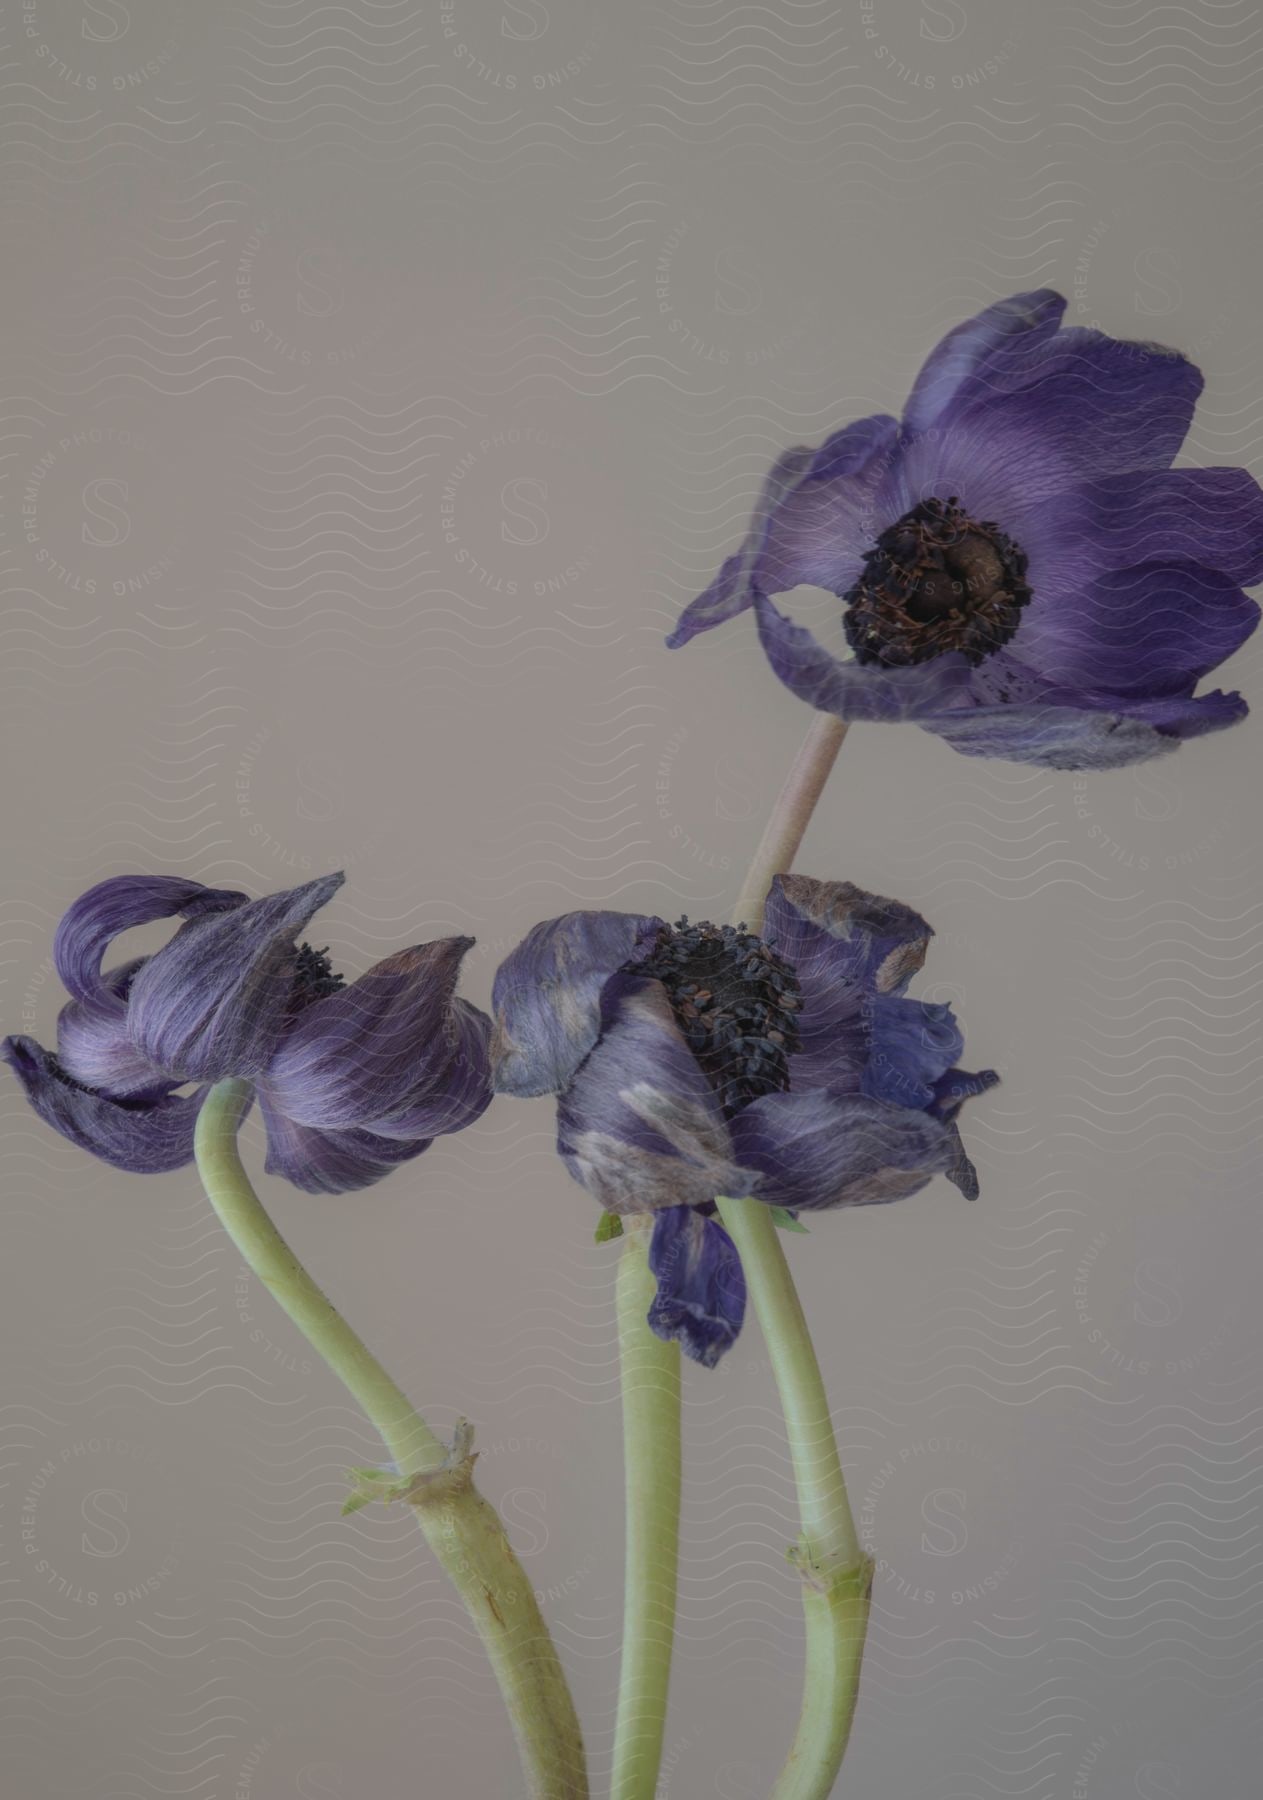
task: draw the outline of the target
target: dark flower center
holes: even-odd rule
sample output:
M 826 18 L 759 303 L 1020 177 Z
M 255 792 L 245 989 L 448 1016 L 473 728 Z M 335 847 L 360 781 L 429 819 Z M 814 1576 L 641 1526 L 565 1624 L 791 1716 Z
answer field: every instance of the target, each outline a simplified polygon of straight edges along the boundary
M 790 1084 L 788 1058 L 800 1043 L 796 1015 L 801 1005 L 799 985 L 790 965 L 758 937 L 738 927 L 694 924 L 682 917 L 674 927 L 663 928 L 648 959 L 629 966 L 628 973 L 656 978 L 663 984 L 682 1034 L 719 1099 L 725 1117 L 731 1118 L 763 1094 L 786 1091 Z
M 845 595 L 844 633 L 859 662 L 895 667 L 914 665 L 949 651 L 962 652 L 975 667 L 1013 637 L 1032 591 L 1026 583 L 1027 557 L 994 522 L 972 520 L 952 496 L 945 501 L 933 498 L 920 503 L 882 533 L 866 556 L 863 576 Z
M 305 942 L 298 947 L 294 978 L 290 992 L 287 1010 L 291 1016 L 295 1016 L 314 1002 L 345 987 L 345 978 L 333 970 L 327 947 L 318 951 Z

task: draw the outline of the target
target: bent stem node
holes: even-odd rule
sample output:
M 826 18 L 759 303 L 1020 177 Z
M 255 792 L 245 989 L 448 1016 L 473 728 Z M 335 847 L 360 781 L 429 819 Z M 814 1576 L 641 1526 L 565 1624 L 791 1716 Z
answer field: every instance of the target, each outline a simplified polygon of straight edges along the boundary
M 772 1795 L 772 1800 L 823 1800 L 831 1792 L 845 1753 L 856 1704 L 873 1577 L 873 1561 L 861 1550 L 850 1508 L 822 1376 L 791 1274 L 768 1207 L 758 1200 L 719 1198 L 718 1210 L 741 1258 L 756 1315 L 766 1342 L 784 1417 L 797 1490 L 802 1531 L 788 1555 L 802 1579 L 806 1640 L 804 1692 L 797 1733 Z
M 249 1181 L 237 1148 L 237 1131 L 252 1094 L 249 1082 L 232 1079 L 216 1084 L 203 1104 L 196 1128 L 195 1158 L 208 1197 L 238 1251 L 316 1351 L 352 1394 L 387 1446 L 424 1535 L 458 1591 L 486 1649 L 511 1718 L 531 1800 L 586 1800 L 589 1793 L 581 1731 L 560 1663 L 529 1582 L 508 1541 L 496 1511 L 474 1488 L 470 1429 L 463 1424 L 449 1452 L 308 1273 L 273 1224 Z

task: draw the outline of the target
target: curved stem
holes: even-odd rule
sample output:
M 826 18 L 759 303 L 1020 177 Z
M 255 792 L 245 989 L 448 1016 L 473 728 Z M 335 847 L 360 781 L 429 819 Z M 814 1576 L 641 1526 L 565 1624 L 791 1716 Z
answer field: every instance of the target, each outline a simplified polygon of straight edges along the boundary
M 658 1339 L 645 1320 L 657 1286 L 647 1262 L 652 1220 L 627 1217 L 617 1283 L 617 1312 L 622 1396 L 625 1476 L 625 1599 L 620 1679 L 611 1784 L 611 1800 L 654 1800 L 663 1745 L 676 1606 L 682 1456 L 680 1351 L 677 1343 Z
M 755 1310 L 766 1342 L 785 1419 L 803 1531 L 790 1556 L 802 1579 L 806 1640 L 803 1702 L 793 1744 L 772 1794 L 772 1800 L 827 1800 L 840 1768 L 854 1717 L 874 1567 L 859 1545 L 847 1495 L 822 1377 L 792 1276 L 770 1212 L 759 1200 L 718 1199 L 719 1213 L 739 1252 Z M 761 929 L 766 893 L 774 875 L 788 872 L 846 734 L 847 725 L 829 715 L 817 712 L 769 818 L 732 917 L 756 933 Z
M 386 1444 L 425 1537 L 457 1589 L 484 1644 L 513 1723 L 531 1800 L 587 1800 L 588 1788 L 581 1732 L 562 1669 L 530 1584 L 507 1539 L 497 1513 L 473 1486 L 469 1429 L 464 1426 L 449 1451 L 295 1257 L 254 1192 L 238 1153 L 237 1132 L 251 1095 L 250 1083 L 231 1079 L 215 1085 L 203 1104 L 196 1129 L 195 1156 L 208 1198 L 242 1257 L 357 1401 Z

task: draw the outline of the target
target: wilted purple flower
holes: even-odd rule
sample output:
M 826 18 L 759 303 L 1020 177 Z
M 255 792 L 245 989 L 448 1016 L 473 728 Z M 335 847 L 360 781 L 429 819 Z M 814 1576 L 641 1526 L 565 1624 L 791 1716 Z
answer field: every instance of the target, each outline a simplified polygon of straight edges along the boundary
M 900 422 L 881 414 L 846 426 L 817 449 L 791 448 L 769 472 L 744 546 L 685 612 L 668 643 L 674 648 L 752 606 L 766 654 L 780 679 L 811 706 L 846 720 L 912 720 L 965 753 L 1075 770 L 1116 767 L 1177 748 L 1181 740 L 1231 726 L 1248 711 L 1239 693 L 1194 694 L 1197 683 L 1246 642 L 1260 610 L 1240 589 L 1263 576 L 1263 492 L 1245 469 L 1173 469 L 1204 382 L 1196 366 L 1174 351 L 1060 325 L 1065 299 L 1042 289 L 997 303 L 949 333 L 924 363 Z M 775 607 L 771 597 L 805 584 L 832 590 L 844 602 L 843 630 L 853 655 L 838 658 Z
M 469 1125 L 489 1104 L 488 1041 L 491 1021 L 454 994 L 461 961 L 473 939 L 455 937 L 395 952 L 347 986 L 325 954 L 295 940 L 345 879 L 334 873 L 261 900 L 174 877 L 125 876 L 104 881 L 80 897 L 61 920 L 54 943 L 54 964 L 72 998 L 60 1013 L 55 1055 L 26 1036 L 4 1039 L 3 1053 L 41 1117 L 72 1142 L 118 1167 L 143 1174 L 174 1169 L 191 1161 L 197 1113 L 210 1084 L 230 1076 L 251 1079 L 268 1133 L 267 1169 L 309 1192 L 340 1192 L 365 1187 L 426 1148 L 435 1136 Z M 159 952 L 101 973 L 109 941 L 130 927 L 179 915 L 186 921 Z
M 775 878 L 768 898 L 762 939 L 740 929 L 611 912 L 575 912 L 536 926 L 499 968 L 493 990 L 492 1080 L 498 1090 L 520 1096 L 558 1094 L 558 1148 L 570 1172 L 611 1214 L 654 1213 L 650 1260 L 659 1288 L 648 1321 L 660 1337 L 679 1339 L 688 1355 L 711 1367 L 735 1339 L 744 1314 L 745 1284 L 735 1246 L 714 1216 L 716 1196 L 753 1197 L 791 1213 L 890 1201 L 914 1193 L 941 1171 L 972 1199 L 978 1184 L 954 1123 L 964 1100 L 996 1083 L 995 1073 L 967 1074 L 956 1066 L 963 1040 L 948 1006 L 904 998 L 906 985 L 923 960 L 931 929 L 914 910 L 851 886 L 788 875 Z

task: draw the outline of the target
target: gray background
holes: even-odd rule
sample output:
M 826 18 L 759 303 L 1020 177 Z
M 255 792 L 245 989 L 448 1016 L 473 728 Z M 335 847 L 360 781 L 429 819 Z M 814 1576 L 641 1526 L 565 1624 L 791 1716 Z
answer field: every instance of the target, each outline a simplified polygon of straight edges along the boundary
M 1203 465 L 1257 457 L 1263 414 L 1256 322 L 1263 18 L 1240 0 L 1025 0 L 689 0 L 319 4 L 319 0 L 12 0 L 0 31 L 3 243 L 4 790 L 3 1025 L 51 1038 L 59 998 L 47 955 L 63 907 L 103 874 L 152 868 L 262 891 L 341 865 L 350 879 L 316 933 L 351 974 L 405 941 L 475 931 L 467 992 L 484 1000 L 496 960 L 535 919 L 579 905 L 723 914 L 808 719 L 768 672 L 745 625 L 669 655 L 660 635 L 737 539 L 761 472 L 779 448 L 900 402 L 923 353 L 952 322 L 1017 287 L 1059 284 L 1075 320 L 1183 346 L 1208 374 L 1186 458 Z M 882 1800 L 1240 1800 L 1257 1791 L 1263 1613 L 1256 1206 L 1259 1078 L 1258 728 L 1253 722 L 1154 767 L 1081 778 L 964 760 L 913 727 L 855 729 L 799 861 L 922 907 L 939 931 L 919 992 L 957 1004 L 974 1064 L 1000 1067 L 1005 1084 L 966 1118 L 984 1192 L 971 1208 L 942 1182 L 904 1205 L 821 1219 L 790 1247 L 827 1372 L 860 1525 L 882 1563 L 858 1726 L 840 1792 Z M 338 1517 L 344 1464 L 374 1459 L 371 1435 L 224 1243 L 189 1171 L 144 1182 L 113 1174 L 42 1130 L 4 1080 L 2 1789 L 17 1800 L 399 1800 L 516 1794 L 514 1752 L 476 1643 L 407 1516 Z M 611 1249 L 591 1245 L 596 1210 L 553 1159 L 549 1105 L 506 1102 L 368 1195 L 315 1200 L 265 1181 L 281 1225 L 435 1422 L 476 1421 L 482 1472 L 550 1612 L 584 1712 L 598 1792 L 609 1761 L 619 1628 L 621 1511 Z M 714 1375 L 689 1369 L 681 1633 L 661 1795 L 758 1800 L 786 1748 L 799 1685 L 799 1602 L 781 1551 L 795 1530 L 792 1488 L 765 1358 L 753 1329 Z M 1223 676 L 1259 696 L 1257 639 Z

